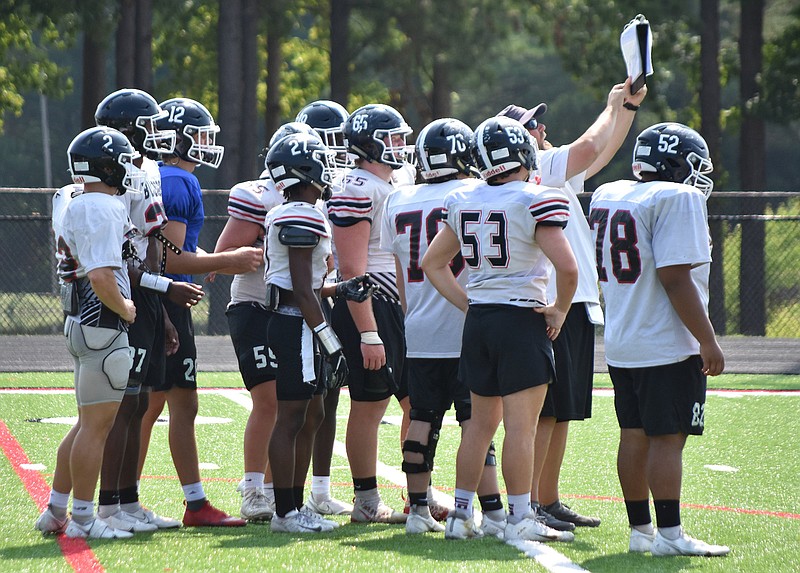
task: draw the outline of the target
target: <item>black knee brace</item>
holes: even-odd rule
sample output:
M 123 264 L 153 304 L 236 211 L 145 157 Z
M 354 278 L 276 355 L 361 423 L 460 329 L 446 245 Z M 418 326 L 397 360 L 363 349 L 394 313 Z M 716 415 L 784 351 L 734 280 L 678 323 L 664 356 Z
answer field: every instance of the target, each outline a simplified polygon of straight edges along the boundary
M 430 423 L 430 429 L 428 437 L 427 444 L 424 445 L 419 442 L 406 439 L 403 443 L 402 451 L 422 454 L 423 458 L 423 462 L 419 463 L 408 462 L 404 460 L 402 463 L 402 470 L 406 473 L 423 473 L 432 471 L 434 458 L 439 436 L 439 432 L 442 425 L 443 413 L 430 410 L 411 409 L 410 414 L 410 418 L 412 421 L 416 420 Z
M 495 453 L 496 453 L 494 442 L 492 441 L 487 452 L 485 463 L 486 466 L 496 466 L 496 457 Z

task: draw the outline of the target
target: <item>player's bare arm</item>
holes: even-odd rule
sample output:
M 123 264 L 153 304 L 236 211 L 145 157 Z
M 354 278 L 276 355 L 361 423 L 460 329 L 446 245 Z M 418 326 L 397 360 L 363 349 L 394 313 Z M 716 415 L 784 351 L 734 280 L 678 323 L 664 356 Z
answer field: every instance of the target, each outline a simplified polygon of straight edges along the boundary
M 170 252 L 167 258 L 167 272 L 175 274 L 201 274 L 214 271 L 234 274 L 254 271 L 260 266 L 263 255 L 262 249 L 248 246 L 220 253 L 208 253 L 200 249 L 196 254 L 182 249 L 180 256 Z M 164 236 L 176 245 L 183 245 L 186 233 L 186 224 L 173 220 L 164 229 Z
M 667 294 L 674 309 L 683 323 L 700 344 L 700 352 L 703 363 L 703 373 L 710 376 L 720 375 L 724 369 L 724 355 L 717 341 L 710 321 L 697 289 L 690 276 L 691 266 L 687 264 L 664 267 L 657 269 L 658 277 Z
M 456 235 L 450 227 L 446 226 L 439 231 L 430 245 L 421 262 L 421 266 L 426 276 L 437 290 L 450 302 L 464 312 L 468 310 L 468 301 L 467 294 L 458 283 L 449 266 L 451 261 L 458 253 L 460 249 L 460 241 Z
M 598 157 L 587 170 L 586 178 L 589 178 L 596 174 L 608 164 L 623 144 L 635 118 L 637 110 L 629 108 L 632 107 L 639 107 L 646 96 L 647 90 L 647 85 L 643 86 L 636 94 L 630 95 L 630 85 L 631 81 L 629 77 L 624 84 L 623 91 L 624 95 L 623 100 L 619 102 L 619 106 L 623 106 L 618 112 L 611 137 L 607 144 Z M 629 104 L 630 107 L 624 107 L 625 103 Z
M 333 226 L 334 241 L 337 246 L 339 265 L 339 270 L 344 280 L 366 273 L 369 238 L 371 227 L 371 223 L 367 221 L 362 221 L 348 227 Z M 377 337 L 377 324 L 372 309 L 371 298 L 361 303 L 351 301 L 347 302 L 353 320 L 360 334 L 374 332 Z M 386 362 L 385 349 L 383 344 L 370 344 L 362 342 L 360 346 L 364 363 L 364 368 L 374 370 L 381 368 Z
M 553 340 L 558 336 L 571 306 L 572 300 L 577 287 L 578 277 L 578 266 L 572 250 L 561 227 L 555 226 L 538 225 L 535 232 L 535 240 L 544 253 L 554 266 L 557 291 L 556 299 L 551 305 L 534 309 L 535 311 L 543 314 L 546 320 L 548 337 Z

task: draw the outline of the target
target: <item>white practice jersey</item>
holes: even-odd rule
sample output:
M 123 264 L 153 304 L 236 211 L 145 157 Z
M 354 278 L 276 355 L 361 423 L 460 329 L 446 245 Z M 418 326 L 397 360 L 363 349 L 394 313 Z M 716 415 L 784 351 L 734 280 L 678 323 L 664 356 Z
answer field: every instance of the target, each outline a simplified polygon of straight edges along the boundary
M 106 308 L 95 294 L 87 277 L 88 272 L 100 268 L 112 268 L 118 287 L 125 298 L 130 298 L 131 289 L 126 265 L 122 261 L 122 247 L 133 231 L 124 205 L 116 197 L 102 193 L 82 193 L 82 186 L 65 186 L 53 196 L 53 229 L 56 241 L 57 272 L 60 280 L 65 283 L 75 283 L 80 304 L 80 317 L 68 317 L 85 325 L 126 330 L 126 326 L 117 315 Z
M 265 232 L 265 220 L 267 212 L 272 208 L 283 203 L 283 197 L 275 188 L 271 180 L 267 179 L 261 179 L 237 183 L 230 191 L 227 208 L 229 217 L 257 225 Z M 255 302 L 263 305 L 266 298 L 266 286 L 264 280 L 266 264 L 262 264 L 258 269 L 252 272 L 236 274 L 233 278 L 230 291 L 231 298 L 229 306 L 244 302 Z M 261 232 L 252 246 L 263 249 L 264 241 L 264 236 Z
M 312 273 L 313 281 L 312 288 L 316 290 L 322 287 L 327 273 L 327 260 L 331 253 L 331 231 L 328 221 L 320 210 L 313 205 L 305 202 L 291 202 L 282 204 L 269 211 L 266 221 L 267 231 L 267 259 L 266 282 L 270 284 L 274 284 L 286 290 L 293 290 L 289 264 L 289 247 L 280 242 L 279 233 L 282 227 L 296 227 L 313 233 L 319 236 L 319 240 L 312 253 Z
M 461 338 L 465 314 L 441 295 L 427 279 L 419 265 L 430 243 L 444 223 L 444 198 L 450 192 L 457 189 L 473 187 L 481 181 L 474 179 L 464 179 L 435 184 L 426 184 L 403 187 L 390 195 L 386 202 L 381 237 L 383 247 L 397 257 L 404 271 L 405 294 L 407 306 L 405 317 L 405 328 L 407 356 L 415 358 L 458 358 L 461 352 Z M 462 287 L 466 288 L 468 273 L 463 259 L 459 253 L 451 263 L 451 269 Z
M 691 275 L 704 304 L 708 303 L 708 280 L 711 257 L 705 194 L 688 185 L 656 181 L 646 183 L 623 180 L 605 184 L 594 192 L 591 203 L 590 224 L 597 241 L 598 272 L 606 306 L 605 351 L 608 364 L 619 367 L 636 368 L 676 363 L 699 353 L 699 344 L 679 318 L 657 276 L 657 268 L 688 264 L 694 266 Z
M 368 247 L 367 266 L 366 270 L 381 287 L 381 293 L 397 299 L 394 258 L 391 254 L 381 248 L 381 225 L 386 198 L 394 189 L 392 184 L 363 169 L 356 168 L 347 173 L 343 189 L 337 191 L 328 202 L 328 216 L 333 226 L 348 227 L 367 220 L 371 226 Z
M 536 225 L 554 225 L 565 227 L 569 217 L 569 202 L 558 189 L 539 186 L 531 183 L 514 181 L 496 187 L 483 183 L 471 188 L 454 190 L 444 199 L 447 223 L 460 239 L 461 253 L 470 270 L 467 293 L 470 304 L 504 304 L 526 307 L 545 306 L 549 261 L 534 240 Z
M 157 162 L 144 157 L 141 167 L 146 173 L 145 182 L 141 193 L 128 192 L 117 196 L 125 205 L 132 223 L 139 231 L 131 240 L 138 256 L 142 259 L 146 259 L 149 240 L 148 238 L 162 229 L 168 220 L 163 206 L 160 174 Z M 160 269 L 149 269 L 153 272 L 158 272 Z
M 586 175 L 585 171 L 566 180 L 566 175 L 570 146 L 562 146 L 540 151 L 540 185 L 560 188 L 569 201 L 571 214 L 570 223 L 565 229 L 565 234 L 571 246 L 578 265 L 579 273 L 577 288 L 572 303 L 584 302 L 590 311 L 590 319 L 594 322 L 602 324 L 602 312 L 600 305 L 595 249 L 590 229 L 578 196 L 582 192 Z M 552 279 L 548 285 L 548 301 L 553 302 L 556 297 L 556 282 Z

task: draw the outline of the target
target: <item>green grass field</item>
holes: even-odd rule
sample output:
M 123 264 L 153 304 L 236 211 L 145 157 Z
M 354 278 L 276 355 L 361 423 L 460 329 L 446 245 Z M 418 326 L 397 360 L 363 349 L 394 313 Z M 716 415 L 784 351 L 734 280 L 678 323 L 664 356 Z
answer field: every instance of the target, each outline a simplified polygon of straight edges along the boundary
M 662 558 L 627 554 L 628 527 L 615 471 L 615 456 L 618 431 L 609 392 L 594 398 L 594 418 L 573 425 L 561 482 L 562 498 L 581 512 L 603 518 L 600 528 L 578 530 L 574 544 L 549 545 L 578 566 L 591 572 L 708 571 L 785 572 L 800 571 L 800 454 L 797 444 L 800 393 L 768 394 L 741 392 L 709 395 L 706 412 L 706 434 L 690 440 L 684 455 L 683 522 L 688 532 L 702 539 L 731 546 L 732 554 L 723 558 Z M 270 533 L 268 525 L 249 525 L 244 528 L 183 529 L 136 536 L 130 541 L 90 541 L 90 548 L 102 569 L 111 572 L 134 571 L 192 572 L 197 571 L 414 571 L 548 571 L 545 567 L 495 538 L 463 542 L 444 541 L 442 534 L 409 537 L 401 526 L 351 524 L 344 518 L 337 518 L 343 525 L 334 532 L 312 537 Z M 69 427 L 63 424 L 37 423 L 28 420 L 76 415 L 73 393 L 19 393 L 1 389 L 71 387 L 70 373 L 0 374 L 0 418 L 32 464 L 42 464 L 44 469 L 14 469 L 20 463 L 3 455 L 0 464 L 0 502 L 5 518 L 0 536 L 0 571 L 73 571 L 54 537 L 43 538 L 32 526 L 39 512 L 25 485 L 40 476 L 50 485 L 57 445 Z M 229 423 L 197 425 L 200 461 L 220 467 L 202 471 L 206 491 L 214 504 L 231 513 L 238 513 L 240 499 L 235 489 L 242 474 L 241 440 L 248 410 L 230 399 L 229 391 L 201 393 L 200 416 L 228 418 Z M 141 501 L 159 513 L 180 518 L 183 511 L 181 490 L 168 451 L 166 425 L 157 425 L 141 485 Z M 800 376 L 725 375 L 710 381 L 712 388 L 800 390 Z M 434 485 L 451 494 L 459 432 L 456 424 L 445 425 L 438 448 Z M 400 470 L 398 407 L 393 404 L 380 431 L 380 462 Z M 333 494 L 345 500 L 353 496 L 345 458 L 333 456 Z M 240 389 L 238 373 L 201 373 L 200 382 L 204 388 Z M 402 508 L 401 486 L 380 478 L 383 498 L 395 508 Z M 338 441 L 343 441 L 349 402 L 344 394 L 339 407 Z M 607 376 L 597 375 L 597 388 L 609 387 Z M 729 466 L 727 472 L 707 466 Z

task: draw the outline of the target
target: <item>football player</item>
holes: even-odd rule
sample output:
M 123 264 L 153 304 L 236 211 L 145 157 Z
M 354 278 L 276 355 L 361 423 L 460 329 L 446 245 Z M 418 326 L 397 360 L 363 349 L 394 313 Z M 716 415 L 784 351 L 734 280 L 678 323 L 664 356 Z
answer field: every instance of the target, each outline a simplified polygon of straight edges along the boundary
M 724 370 L 724 357 L 707 314 L 709 270 L 711 259 L 706 200 L 714 185 L 709 176 L 713 169 L 706 142 L 695 130 L 678 123 L 660 123 L 641 131 L 634 147 L 632 168 L 635 181 L 622 180 L 605 184 L 595 191 L 591 200 L 589 224 L 597 240 L 597 269 L 606 306 L 605 355 L 614 388 L 616 415 L 621 429 L 617 465 L 630 526 L 629 551 L 658 555 L 717 556 L 729 553 L 728 546 L 712 545 L 688 536 L 681 526 L 680 507 L 683 450 L 688 436 L 703 434 L 707 376 L 717 376 Z M 654 531 L 648 504 L 651 492 L 659 531 Z
M 579 265 L 579 281 L 573 304 L 560 335 L 553 343 L 558 378 L 549 387 L 538 425 L 531 499 L 534 508 L 550 527 L 567 531 L 575 530 L 575 526 L 597 527 L 600 523 L 600 518 L 581 515 L 560 501 L 558 483 L 567 441 L 569 421 L 590 419 L 594 364 L 595 325 L 603 323 L 595 261 L 595 247 L 577 194 L 583 191 L 584 180 L 599 172 L 616 153 L 628 134 L 638 108 L 647 93 L 646 86 L 631 96 L 628 82 L 616 85 L 609 92 L 605 109 L 585 132 L 571 144 L 555 147 L 547 140 L 546 125 L 540 120 L 548 108 L 544 102 L 528 110 L 512 104 L 498 114 L 518 119 L 536 140 L 540 151 L 540 169 L 534 176 L 542 185 L 560 188 L 570 201 L 570 210 L 574 215 L 564 230 Z M 551 301 L 555 296 L 555 284 L 549 282 L 548 297 Z
M 406 531 L 411 534 L 445 530 L 438 522 L 447 519 L 449 509 L 436 501 L 430 482 L 436 448 L 445 412 L 454 404 L 457 420 L 462 428 L 469 424 L 470 413 L 469 390 L 458 377 L 458 369 L 464 313 L 441 296 L 426 278 L 419 265 L 430 242 L 443 224 L 445 196 L 452 190 L 469 188 L 479 182 L 469 148 L 473 131 L 458 119 L 445 118 L 433 121 L 420 131 L 415 148 L 421 177 L 425 180 L 424 184 L 399 188 L 387 198 L 381 235 L 382 248 L 394 254 L 398 289 L 405 314 L 408 378 L 411 422 L 403 446 L 403 470 L 407 476 L 409 505 Z M 505 514 L 500 497 L 492 445 L 488 454 L 481 485 L 477 488 L 484 515 L 484 526 L 502 530 Z M 462 288 L 466 287 L 468 273 L 462 256 L 458 253 L 449 265 Z
M 140 192 L 146 174 L 133 163 L 138 154 L 124 135 L 112 128 L 96 127 L 81 132 L 73 139 L 68 150 L 69 169 L 74 183 L 83 185 L 83 191 L 63 202 L 64 195 L 57 193 L 54 197 L 52 224 L 56 240 L 58 265 L 67 349 L 73 357 L 75 389 L 78 409 L 78 421 L 65 437 L 58 448 L 55 473 L 48 507 L 37 519 L 35 527 L 44 533 L 63 533 L 72 538 L 129 538 L 134 534 L 112 527 L 95 514 L 93 500 L 100 471 L 104 444 L 124 395 L 132 362 L 128 347 L 127 327 L 136 319 L 136 307 L 130 296 L 131 289 L 126 265 L 122 260 L 123 245 L 133 231 L 125 206 L 114 197 L 119 193 Z M 70 490 L 73 494 L 71 519 L 66 515 Z
M 257 247 L 247 246 L 220 253 L 207 253 L 198 248 L 198 238 L 204 219 L 204 213 L 200 185 L 193 171 L 200 165 L 219 167 L 225 150 L 214 142 L 219 128 L 206 108 L 197 101 L 186 98 L 175 98 L 159 104 L 168 114 L 157 122 L 158 129 L 176 131 L 177 137 L 174 153 L 163 154 L 163 163 L 160 168 L 164 208 L 170 223 L 161 231 L 170 242 L 180 247 L 180 254 L 168 253 L 166 269 L 171 279 L 191 282 L 191 275 L 215 271 L 233 274 L 255 271 L 261 263 L 263 251 Z M 198 407 L 196 384 L 196 350 L 191 310 L 166 300 L 165 308 L 179 335 L 180 345 L 177 352 L 167 357 L 165 383 L 154 388 L 142 426 L 142 444 L 138 469 L 141 474 L 153 425 L 167 402 L 170 410 L 170 449 L 186 501 L 186 509 L 182 521 L 185 526 L 244 526 L 245 520 L 231 517 L 211 505 L 207 499 L 201 483 L 194 425 Z
M 531 510 L 530 496 L 536 423 L 548 386 L 555 375 L 551 341 L 558 336 L 577 284 L 577 265 L 563 231 L 569 216 L 568 200 L 556 189 L 528 184 L 529 173 L 537 168 L 536 142 L 515 119 L 496 117 L 484 121 L 477 129 L 472 140 L 472 152 L 484 182 L 478 186 L 456 188 L 445 197 L 444 208 L 447 224 L 439 231 L 422 260 L 422 268 L 434 287 L 459 309 L 466 312 L 459 370 L 471 393 L 472 413 L 457 454 L 455 508 L 447 520 L 445 538 L 462 539 L 481 536 L 473 521 L 473 500 L 483 471 L 486 453 L 502 418 L 506 432 L 503 448 L 503 473 L 508 493 L 508 513 L 504 536 L 505 540 L 571 541 L 575 536 L 546 527 Z M 449 263 L 460 250 L 470 273 L 466 291 L 459 285 Z M 556 268 L 557 296 L 552 304 L 547 305 L 548 258 Z
M 403 168 L 410 151 L 405 138 L 413 132 L 399 112 L 388 105 L 370 104 L 353 111 L 343 126 L 348 152 L 356 156 L 356 167 L 346 175 L 344 189 L 335 193 L 328 203 L 328 213 L 332 224 L 340 274 L 345 280 L 368 272 L 381 287 L 374 297 L 362 303 L 338 300 L 333 308 L 332 325 L 341 339 L 350 369 L 348 380 L 351 406 L 347 429 L 346 444 L 355 493 L 355 503 L 350 519 L 355 522 L 405 523 L 407 515 L 393 510 L 382 502 L 377 486 L 378 427 L 392 395 L 399 400 L 404 413 L 401 440 L 405 435 L 408 414 L 407 381 L 404 367 L 405 347 L 402 309 L 399 301 L 393 256 L 380 248 L 381 221 L 387 196 L 393 191 L 392 177 L 395 170 Z
M 356 301 L 366 300 L 371 293 L 368 288 L 362 289 L 364 276 L 336 285 L 325 285 L 331 251 L 331 230 L 325 216 L 315 205 L 320 198 L 328 198 L 333 177 L 335 152 L 328 149 L 316 135 L 294 134 L 283 138 L 269 148 L 266 163 L 275 186 L 286 197 L 286 202 L 272 209 L 267 216 L 267 305 L 272 314 L 269 324 L 268 337 L 277 359 L 276 393 L 278 401 L 277 417 L 269 445 L 269 459 L 273 475 L 275 498 L 275 512 L 270 529 L 277 532 L 315 533 L 334 530 L 339 524 L 326 519 L 303 505 L 304 484 L 310 461 L 313 439 L 323 415 L 321 385 L 327 383 L 315 370 L 314 340 L 335 380 L 331 385 L 338 386 L 347 375 L 347 366 L 341 343 L 323 315 L 320 297 L 340 293 Z
M 307 502 L 310 508 L 323 515 L 349 515 L 354 507 L 350 504 L 331 496 L 330 476 L 331 464 L 336 433 L 336 415 L 340 392 L 340 388 L 330 388 L 325 390 L 324 403 L 324 418 L 314 439 L 313 470 L 311 485 L 311 494 Z M 352 156 L 348 154 L 344 142 L 343 125 L 350 113 L 339 103 L 328 100 L 318 100 L 308 104 L 297 114 L 296 121 L 307 124 L 317 132 L 328 148 L 336 152 L 335 162 L 337 167 L 333 186 L 337 187 L 343 179 L 347 171 L 354 166 Z M 322 308 L 329 321 L 333 301 L 325 299 Z M 337 256 L 334 243 L 332 244 L 334 267 Z M 335 281 L 336 269 L 329 274 L 329 280 Z M 327 207 L 323 212 L 327 215 Z

